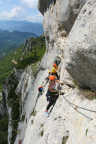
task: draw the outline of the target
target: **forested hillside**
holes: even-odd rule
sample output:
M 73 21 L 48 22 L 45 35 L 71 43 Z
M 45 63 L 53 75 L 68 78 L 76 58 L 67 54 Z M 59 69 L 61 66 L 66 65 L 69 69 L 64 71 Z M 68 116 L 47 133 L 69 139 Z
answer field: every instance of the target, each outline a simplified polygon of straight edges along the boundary
M 14 32 L 4 31 L 0 30 L 0 58 L 1 58 L 7 54 L 9 52 L 15 49 L 21 45 L 22 44 L 23 44 L 26 39 L 30 37 L 36 37 L 36 35 L 32 33 L 26 32 L 12 31 Z
M 2 84 L 3 82 L 8 76 L 12 71 L 15 66 L 18 69 L 23 69 L 29 64 L 33 64 L 34 69 L 35 67 L 34 71 L 35 71 L 37 62 L 40 61 L 40 60 L 43 55 L 45 51 L 45 41 L 44 37 L 40 36 L 41 37 L 33 38 L 30 39 L 32 43 L 35 43 L 31 46 L 33 47 L 32 51 L 28 51 L 26 54 L 26 56 L 23 52 L 24 48 L 24 44 L 19 47 L 21 48 L 17 48 L 15 51 L 11 52 L 1 60 L 0 61 L 0 89 L 2 89 Z

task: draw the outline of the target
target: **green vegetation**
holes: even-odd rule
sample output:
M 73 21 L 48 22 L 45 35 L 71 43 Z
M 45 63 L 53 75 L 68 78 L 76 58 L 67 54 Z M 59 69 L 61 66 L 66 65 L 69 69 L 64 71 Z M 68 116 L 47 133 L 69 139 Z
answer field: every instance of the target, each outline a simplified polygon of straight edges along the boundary
M 86 130 L 86 137 L 88 133 L 88 127 Z
M 34 122 L 34 120 L 31 120 L 31 124 L 35 123 Z
M 63 136 L 62 143 L 62 144 L 66 144 L 67 140 L 68 140 L 68 136 Z
M 24 43 L 25 39 L 29 38 L 30 37 L 36 37 L 36 35 L 32 33 L 25 32 L 13 31 L 14 32 L 4 31 L 0 30 L 0 58 L 1 58 L 5 55 L 11 51 L 13 51 L 17 48 L 23 43 Z
M 45 52 L 45 41 L 44 37 L 40 36 L 42 37 L 34 38 L 31 39 L 32 44 L 33 42 L 32 51 L 27 52 L 27 55 L 25 56 L 21 55 L 23 59 L 24 60 L 19 61 L 18 65 L 16 66 L 17 70 L 18 68 L 21 69 L 19 68 L 23 69 L 28 65 L 33 64 L 33 67 L 35 63 L 35 66 L 37 62 L 40 61 Z
M 21 121 L 24 121 L 25 119 L 25 115 L 22 115 Z
M 34 75 L 36 74 L 38 67 L 38 63 L 41 59 L 44 54 L 45 50 L 45 42 L 44 37 L 40 36 L 42 37 L 35 38 L 31 38 L 31 40 L 34 44 L 32 46 L 32 51 L 28 51 L 24 56 L 22 50 L 24 46 L 23 45 L 19 48 L 13 52 L 10 53 L 5 57 L 1 60 L 0 61 L 0 90 L 2 90 L 2 85 L 4 80 L 8 77 L 8 84 L 10 85 L 8 93 L 8 102 L 7 100 L 8 105 L 12 108 L 12 135 L 11 144 L 13 144 L 15 140 L 16 136 L 18 132 L 17 129 L 18 125 L 18 121 L 20 121 L 20 104 L 19 106 L 20 100 L 20 96 L 16 95 L 15 91 L 18 84 L 18 82 L 14 74 L 14 72 L 12 72 L 14 67 L 18 69 L 25 69 L 26 67 L 27 66 L 31 64 Z M 4 118 L 0 119 L 0 144 L 7 144 L 8 126 L 8 117 L 2 117 Z M 32 115 L 36 116 L 36 111 L 32 113 Z M 22 120 L 26 119 L 25 118 L 23 115 Z M 3 133 L 3 127 L 5 131 Z M 15 62 L 17 63 L 14 63 Z M 3 123 L 5 124 L 2 124 Z M 42 133 L 41 134 L 42 136 Z
M 32 68 L 34 73 L 34 75 L 37 70 L 37 65 L 38 61 L 40 61 L 45 52 L 45 42 L 44 37 L 40 36 L 42 37 L 34 38 L 31 39 L 32 43 L 35 43 L 32 46 L 32 51 L 30 51 L 25 55 L 24 56 L 22 50 L 24 46 L 23 45 L 19 48 L 15 50 L 16 51 L 10 53 L 5 57 L 1 60 L 0 61 L 0 92 L 2 89 L 2 84 L 5 79 L 11 74 L 13 68 L 16 67 L 18 69 L 23 69 L 27 66 L 31 64 L 32 64 Z M 12 60 L 15 60 L 18 64 L 16 65 L 12 63 Z
M 8 139 L 7 141 L 8 133 L 8 116 L 6 115 L 2 118 L 0 118 L 0 144 L 7 144 L 8 142 L 7 143 Z
M 44 134 L 44 130 L 43 129 L 40 133 L 41 138 Z
M 44 127 L 44 124 L 41 124 L 41 128 Z
M 36 111 L 34 111 L 36 110 L 32 111 L 31 116 L 36 116 Z
M 43 130 L 44 124 L 41 124 L 40 128 L 42 129 L 40 133 L 41 138 L 44 134 L 44 128 Z
M 0 96 L 0 103 L 2 100 L 2 96 Z
M 12 127 L 12 135 L 11 144 L 13 144 L 15 140 L 17 133 L 18 122 L 20 119 L 20 115 L 19 111 L 20 107 L 19 105 L 20 101 L 20 96 L 16 95 L 15 91 L 18 84 L 18 81 L 15 76 L 13 72 L 10 76 L 9 80 L 8 78 L 8 83 L 10 83 L 10 88 L 8 92 L 8 102 L 7 100 L 8 106 L 10 106 L 12 109 L 12 114 L 11 112 L 12 118 L 12 123 L 11 121 Z
M 81 89 L 80 91 L 82 92 L 83 96 L 89 100 L 92 100 L 96 99 L 96 91 L 92 91 L 88 89 Z

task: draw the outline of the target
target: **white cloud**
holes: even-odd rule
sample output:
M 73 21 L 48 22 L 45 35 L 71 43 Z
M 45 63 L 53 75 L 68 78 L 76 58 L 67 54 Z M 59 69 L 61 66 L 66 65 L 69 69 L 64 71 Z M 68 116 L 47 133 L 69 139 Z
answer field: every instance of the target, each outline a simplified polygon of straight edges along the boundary
M 22 9 L 21 7 L 17 7 L 13 8 L 9 11 L 4 11 L 0 13 L 0 19 L 11 19 L 17 17 Z
M 40 14 L 36 14 L 38 15 L 28 16 L 25 18 L 27 21 L 34 22 L 42 22 L 43 16 Z
M 37 8 L 37 6 L 38 0 L 21 0 L 26 6 L 30 8 L 35 8 L 33 9 Z

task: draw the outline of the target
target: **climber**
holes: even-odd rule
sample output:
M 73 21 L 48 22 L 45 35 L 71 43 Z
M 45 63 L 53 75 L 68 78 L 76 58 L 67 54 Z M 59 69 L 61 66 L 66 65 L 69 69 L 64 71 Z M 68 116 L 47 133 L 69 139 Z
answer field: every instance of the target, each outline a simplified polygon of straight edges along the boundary
M 49 76 L 52 75 L 56 76 L 56 79 L 59 80 L 59 77 L 57 72 L 58 68 L 59 67 L 55 64 L 57 63 L 54 63 L 51 71 L 49 69 L 48 71 L 48 75 L 45 79 L 44 81 L 45 81 L 42 87 L 39 87 L 38 90 L 39 92 L 42 91 L 42 94 L 44 90 L 43 90 L 46 85 L 49 81 Z
M 45 113 L 48 117 L 48 111 L 50 107 L 55 105 L 57 98 L 58 100 L 59 92 L 56 87 L 57 85 L 57 83 L 60 83 L 58 84 L 63 83 L 58 80 L 56 80 L 56 76 L 52 75 L 50 75 L 49 78 L 49 83 L 48 90 L 46 94 L 47 100 L 49 102 L 46 108 Z
M 49 72 L 49 74 L 54 75 L 55 75 L 58 80 L 59 80 L 59 77 L 57 72 L 58 68 L 57 64 L 55 63 L 54 62 L 51 72 Z
M 48 71 L 48 75 L 45 80 L 46 81 L 45 86 L 47 84 L 49 80 L 49 76 L 51 75 L 55 75 L 59 81 L 59 77 L 57 72 L 58 68 L 59 64 L 60 66 L 61 60 L 61 56 L 59 55 L 55 58 L 53 66 L 51 72 L 49 69 Z
M 58 64 L 59 65 L 61 61 L 61 57 L 59 56 L 57 56 L 55 60 L 51 71 L 49 69 L 48 71 L 48 75 L 45 79 L 44 85 L 43 83 L 41 87 L 40 85 L 38 89 L 39 94 L 43 95 L 41 94 L 44 92 L 44 88 L 48 82 L 49 80 L 49 76 L 51 75 L 55 75 L 58 81 L 59 79 L 59 77 L 57 72 L 58 68 Z
M 46 80 L 46 84 L 47 84 L 49 80 L 49 76 L 52 75 L 56 76 L 56 80 L 57 78 L 59 81 L 59 77 L 57 72 L 58 68 L 59 67 L 55 64 L 57 63 L 54 63 L 51 71 L 49 69 L 48 72 L 48 76 L 44 79 Z

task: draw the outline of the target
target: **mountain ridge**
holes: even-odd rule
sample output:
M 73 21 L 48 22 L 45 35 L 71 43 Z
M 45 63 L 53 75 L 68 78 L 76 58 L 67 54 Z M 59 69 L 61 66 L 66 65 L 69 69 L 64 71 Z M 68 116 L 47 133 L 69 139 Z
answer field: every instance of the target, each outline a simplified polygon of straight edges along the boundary
M 43 33 L 43 28 L 41 23 L 36 23 L 25 21 L 18 21 L 10 20 L 12 21 L 6 20 L 0 20 L 0 29 L 3 30 L 7 30 L 11 32 L 12 31 L 28 32 L 30 32 L 34 33 L 39 36 Z
M 33 33 L 29 32 L 31 33 L 27 32 L 23 32 L 15 31 L 11 32 L 4 30 L 4 31 L 0 29 L 0 58 L 2 58 L 5 54 L 6 56 L 7 52 L 11 52 L 10 51 L 15 49 L 19 47 L 23 42 L 24 44 L 24 41 L 30 37 L 37 37 L 37 35 Z

